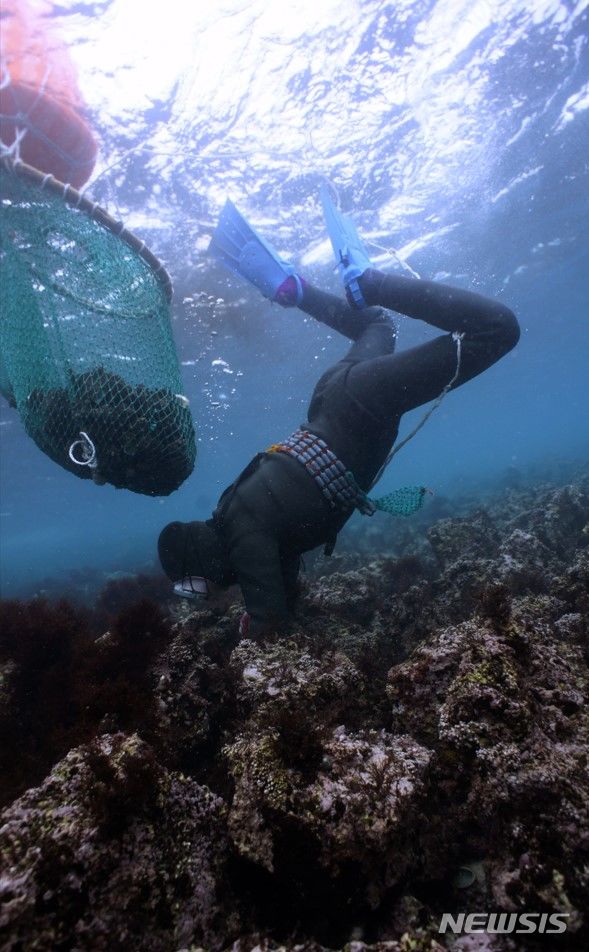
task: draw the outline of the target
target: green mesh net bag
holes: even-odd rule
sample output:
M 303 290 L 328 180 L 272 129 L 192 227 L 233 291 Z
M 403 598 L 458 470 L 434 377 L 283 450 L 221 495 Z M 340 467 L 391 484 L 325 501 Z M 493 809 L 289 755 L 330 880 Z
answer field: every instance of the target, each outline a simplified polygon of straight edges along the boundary
M 176 489 L 193 470 L 196 452 L 192 415 L 184 396 L 170 322 L 171 283 L 164 268 L 136 237 L 73 189 L 21 163 L 4 165 L 0 169 L 0 366 L 4 391 L 17 407 L 27 432 L 47 456 L 77 476 L 151 495 L 167 495 Z
M 401 516 L 410 516 L 422 508 L 426 495 L 432 492 L 426 488 L 418 486 L 411 486 L 407 487 L 403 487 L 384 496 L 369 500 L 376 510 L 384 511 L 392 515 Z

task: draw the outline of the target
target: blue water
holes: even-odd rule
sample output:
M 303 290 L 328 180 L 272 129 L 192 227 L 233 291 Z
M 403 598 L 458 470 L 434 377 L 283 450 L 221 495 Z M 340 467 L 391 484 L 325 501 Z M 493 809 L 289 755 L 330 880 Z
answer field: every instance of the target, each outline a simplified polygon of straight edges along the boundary
M 153 499 L 76 479 L 45 458 L 25 434 L 16 413 L 0 397 L 0 577 L 3 596 L 41 591 L 46 575 L 62 581 L 66 591 L 73 572 L 86 568 L 88 576 L 154 569 L 158 530 L 169 520 L 207 517 L 219 493 L 254 453 L 287 434 L 302 421 L 315 379 L 343 353 L 347 343 L 300 313 L 273 306 L 204 255 L 211 232 L 226 195 L 312 282 L 340 294 L 318 203 L 319 184 L 329 182 L 369 243 L 378 267 L 399 269 L 391 248 L 417 273 L 499 297 L 516 311 L 523 329 L 519 347 L 490 371 L 447 398 L 421 433 L 401 452 L 379 486 L 382 492 L 416 480 L 446 494 L 497 477 L 511 465 L 521 470 L 558 459 L 589 459 L 589 4 L 547 0 L 449 0 L 396 3 L 304 0 L 286 5 L 267 0 L 192 5 L 172 0 L 164 6 L 127 0 L 86 4 L 62 0 L 50 17 L 69 45 L 102 152 L 87 192 L 138 233 L 167 265 L 175 284 L 174 330 L 186 388 L 197 424 L 199 456 L 194 474 L 171 498 Z M 428 327 L 402 320 L 400 347 L 425 340 L 433 333 Z M 419 419 L 419 411 L 405 418 L 402 434 Z

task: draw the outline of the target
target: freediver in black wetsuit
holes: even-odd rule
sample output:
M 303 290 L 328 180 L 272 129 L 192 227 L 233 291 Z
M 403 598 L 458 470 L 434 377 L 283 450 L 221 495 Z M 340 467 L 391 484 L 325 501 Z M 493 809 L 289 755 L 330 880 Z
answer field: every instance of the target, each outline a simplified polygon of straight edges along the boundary
M 452 380 L 452 390 L 486 370 L 514 347 L 519 337 L 519 325 L 512 311 L 503 304 L 471 292 L 432 282 L 361 268 L 369 259 L 360 257 L 360 271 L 353 286 L 361 293 L 352 295 L 346 283 L 350 303 L 312 287 L 290 271 L 279 288 L 273 287 L 272 298 L 287 306 L 297 303 L 301 310 L 354 341 L 346 355 L 322 375 L 313 392 L 306 423 L 300 427 L 308 444 L 317 436 L 353 476 L 357 487 L 367 493 L 391 449 L 403 414 L 438 397 Z M 239 583 L 247 607 L 239 632 L 252 638 L 284 629 L 294 606 L 301 554 L 325 543 L 332 548 L 336 536 L 352 513 L 355 506 L 328 499 L 303 461 L 280 444 L 256 456 L 221 497 L 211 518 L 205 522 L 171 523 L 163 529 L 159 541 L 159 557 L 167 575 L 193 593 L 206 595 L 207 579 L 223 587 Z M 427 323 L 445 332 L 428 343 L 395 354 L 396 326 L 387 310 Z M 461 341 L 459 370 L 457 375 L 457 334 Z

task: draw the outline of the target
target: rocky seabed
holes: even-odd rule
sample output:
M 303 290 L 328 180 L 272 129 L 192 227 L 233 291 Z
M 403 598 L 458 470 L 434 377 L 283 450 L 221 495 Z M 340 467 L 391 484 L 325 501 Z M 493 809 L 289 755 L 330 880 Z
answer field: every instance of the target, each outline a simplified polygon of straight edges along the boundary
M 589 947 L 589 789 L 588 776 L 589 478 L 581 474 L 570 485 L 507 488 L 470 512 L 403 529 L 404 552 L 338 556 L 306 576 L 294 628 L 263 644 L 237 638 L 240 605 L 236 598 L 218 612 L 143 602 L 103 617 L 103 631 L 62 604 L 5 603 L 0 690 L 0 725 L 8 801 L 0 819 L 0 947 L 7 952 L 42 950 L 301 952 L 434 952 L 438 950 L 580 950 Z M 499 913 L 536 915 L 516 933 L 439 931 L 442 916 Z M 562 913 L 567 932 L 550 932 L 550 915 Z M 384 515 L 382 541 L 394 531 Z

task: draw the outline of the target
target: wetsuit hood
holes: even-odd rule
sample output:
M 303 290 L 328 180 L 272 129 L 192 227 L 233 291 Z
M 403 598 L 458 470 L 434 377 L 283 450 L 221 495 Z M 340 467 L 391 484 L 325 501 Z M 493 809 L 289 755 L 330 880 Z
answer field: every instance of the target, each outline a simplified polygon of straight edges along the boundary
M 159 537 L 158 544 L 159 558 L 165 573 L 173 582 L 191 576 L 199 576 L 223 586 L 230 584 L 235 580 L 221 539 L 211 522 L 194 521 L 189 523 L 173 522 L 164 527 Z

